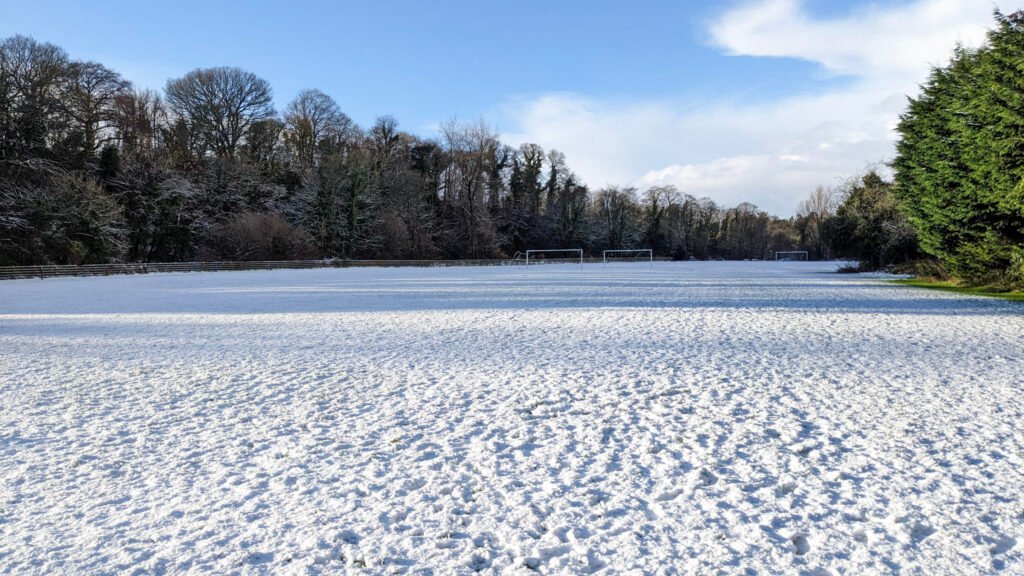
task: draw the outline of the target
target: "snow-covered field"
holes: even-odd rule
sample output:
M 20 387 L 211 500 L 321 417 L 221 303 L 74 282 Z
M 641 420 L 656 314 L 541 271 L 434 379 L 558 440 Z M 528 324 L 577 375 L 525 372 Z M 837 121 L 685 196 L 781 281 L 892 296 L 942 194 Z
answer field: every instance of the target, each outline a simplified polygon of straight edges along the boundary
M 879 279 L 831 274 L 830 264 L 749 262 L 419 269 L 359 269 L 183 274 L 0 282 L 0 572 L 64 574 L 173 573 L 465 573 L 922 574 L 1024 574 L 1024 305 L 888 285 Z

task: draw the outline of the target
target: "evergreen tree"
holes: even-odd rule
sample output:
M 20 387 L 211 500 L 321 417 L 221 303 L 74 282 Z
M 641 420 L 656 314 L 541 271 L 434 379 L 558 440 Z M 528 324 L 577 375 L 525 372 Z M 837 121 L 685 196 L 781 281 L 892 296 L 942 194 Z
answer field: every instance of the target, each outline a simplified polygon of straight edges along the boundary
M 1019 13 L 1011 16 L 996 15 L 997 26 L 989 32 L 987 44 L 978 50 L 957 49 L 948 65 L 933 71 L 918 98 L 912 100 L 898 127 L 901 137 L 895 162 L 897 186 L 894 190 L 918 233 L 923 251 L 935 256 L 955 277 L 970 283 L 1024 284 L 1024 75 L 1020 74 L 1024 56 L 1024 23 Z

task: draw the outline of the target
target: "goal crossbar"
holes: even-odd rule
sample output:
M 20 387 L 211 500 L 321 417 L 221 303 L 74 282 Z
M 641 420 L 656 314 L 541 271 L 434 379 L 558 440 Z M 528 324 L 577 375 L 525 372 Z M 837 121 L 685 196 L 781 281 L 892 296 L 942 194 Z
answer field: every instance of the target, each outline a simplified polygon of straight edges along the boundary
M 802 256 L 804 261 L 809 260 L 809 251 L 776 251 L 775 254 L 775 260 L 794 260 L 796 256 Z
M 609 249 L 602 251 L 602 260 L 604 264 L 607 264 L 609 254 L 646 254 L 651 265 L 653 266 L 653 249 Z
M 534 250 L 525 250 L 525 265 L 529 265 L 531 256 L 532 254 L 547 253 L 574 253 L 578 255 L 579 263 L 582 267 L 583 263 L 583 249 L 536 249 Z

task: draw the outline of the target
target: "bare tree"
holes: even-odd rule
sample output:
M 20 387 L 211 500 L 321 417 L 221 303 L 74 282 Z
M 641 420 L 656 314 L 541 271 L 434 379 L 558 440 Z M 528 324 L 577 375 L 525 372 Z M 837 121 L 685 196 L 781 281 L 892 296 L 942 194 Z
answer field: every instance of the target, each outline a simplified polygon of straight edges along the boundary
M 573 247 L 582 246 L 587 243 L 586 235 L 588 222 L 587 213 L 589 198 L 589 192 L 585 185 L 579 184 L 574 174 L 567 171 L 553 196 L 550 196 L 546 214 L 549 225 L 548 236 L 555 246 L 569 246 Z
M 278 214 L 245 212 L 235 216 L 231 220 L 213 227 L 206 236 L 205 246 L 200 252 L 200 258 L 207 260 L 224 260 L 237 261 L 302 259 L 316 256 L 316 251 L 308 234 L 285 220 Z
M 167 120 L 166 110 L 162 99 L 158 93 L 150 90 L 141 90 L 117 96 L 113 103 L 113 116 L 111 122 L 115 135 L 124 147 L 130 150 L 150 150 L 158 146 L 161 129 L 165 127 Z
M 798 214 L 802 216 L 812 214 L 827 216 L 834 214 L 840 203 L 841 196 L 835 190 L 818 185 L 809 197 L 800 203 Z
M 501 145 L 497 135 L 481 121 L 475 124 L 462 124 L 452 121 L 441 127 L 449 162 L 442 175 L 438 191 L 444 217 L 450 222 L 449 237 L 445 247 L 451 256 L 466 256 L 475 258 L 492 257 L 497 253 L 497 235 L 490 213 L 486 206 L 489 179 L 495 161 L 501 151 Z
M 27 156 L 46 157 L 48 140 L 59 119 L 57 113 L 59 109 L 59 82 L 66 73 L 68 60 L 64 50 L 52 44 L 38 42 L 28 37 L 19 35 L 5 39 L 0 44 L 0 163 L 6 162 L 13 163 L 0 169 L 9 168 L 14 162 Z
M 98 149 L 116 138 L 116 131 L 111 128 L 117 114 L 116 101 L 131 92 L 131 84 L 117 73 L 96 62 L 74 62 L 69 65 L 65 79 L 61 101 L 65 112 L 73 122 L 72 130 L 77 130 L 80 137 L 83 151 L 90 155 L 95 153 Z
M 283 122 L 273 118 L 253 123 L 246 141 L 243 147 L 245 156 L 248 161 L 266 171 L 270 172 L 275 160 L 279 156 L 281 138 L 284 128 Z
M 369 132 L 369 142 L 371 146 L 375 165 L 377 170 L 381 170 L 391 161 L 400 138 L 400 134 L 398 130 L 398 123 L 395 118 L 389 115 L 377 117 L 374 125 Z
M 646 246 L 656 252 L 661 253 L 666 245 L 672 247 L 671 235 L 665 224 L 667 213 L 670 207 L 674 205 L 678 196 L 678 191 L 673 185 L 651 187 L 645 192 L 643 213 L 644 217 L 644 234 Z
M 543 203 L 543 189 L 541 181 L 546 154 L 541 146 L 531 143 L 523 143 L 519 149 L 519 154 L 522 164 L 522 184 L 523 188 L 520 194 L 531 218 L 536 219 L 540 214 Z
M 558 194 L 559 190 L 565 183 L 567 179 L 571 176 L 564 153 L 553 149 L 548 152 L 546 158 L 547 162 L 548 176 L 544 186 L 545 197 L 544 200 L 546 210 L 550 210 L 550 204 Z
M 797 215 L 797 227 L 800 238 L 800 244 L 811 251 L 814 258 L 829 258 L 829 241 L 824 232 L 824 223 L 834 215 L 840 202 L 841 195 L 834 190 L 818 185 L 808 198 L 800 203 Z
M 599 190 L 594 198 L 593 205 L 598 227 L 595 240 L 598 245 L 612 249 L 634 248 L 640 234 L 640 208 L 637 202 L 635 188 L 621 188 L 612 186 Z
M 726 210 L 723 216 L 718 236 L 718 246 L 720 254 L 730 259 L 761 259 L 767 257 L 770 235 L 769 228 L 772 218 L 752 203 L 744 202 L 733 208 Z
M 317 166 L 324 156 L 333 152 L 337 145 L 354 137 L 358 131 L 350 118 L 341 111 L 337 104 L 330 96 L 319 90 L 309 89 L 300 92 L 296 98 L 289 103 L 284 114 L 285 130 L 285 141 L 289 148 L 302 166 L 308 169 Z
M 234 157 L 239 146 L 247 136 L 254 123 L 274 117 L 272 91 L 268 82 L 252 73 L 232 66 L 192 70 L 181 78 L 169 80 L 165 89 L 167 100 L 173 111 L 188 121 L 190 128 L 201 136 L 206 147 L 221 159 Z

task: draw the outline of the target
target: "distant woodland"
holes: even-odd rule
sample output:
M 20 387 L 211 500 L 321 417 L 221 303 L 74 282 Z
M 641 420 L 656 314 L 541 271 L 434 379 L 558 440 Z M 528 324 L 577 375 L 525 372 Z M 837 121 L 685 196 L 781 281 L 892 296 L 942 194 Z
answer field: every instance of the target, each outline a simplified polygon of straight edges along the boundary
M 792 218 L 773 217 L 749 202 L 729 208 L 670 186 L 636 189 L 617 185 L 592 190 L 578 179 L 562 153 L 532 144 L 509 147 L 484 122 L 444 124 L 434 138 L 406 133 L 392 116 L 381 116 L 369 127 L 355 125 L 332 97 L 316 89 L 303 90 L 277 111 L 271 86 L 255 73 L 232 67 L 198 69 L 168 81 L 161 92 L 140 89 L 101 63 L 74 60 L 60 47 L 20 35 L 0 40 L 0 266 L 14 264 L 320 258 L 368 259 L 507 258 L 527 249 L 580 247 L 592 254 L 606 248 L 652 248 L 656 255 L 678 259 L 761 259 L 783 250 L 807 250 L 811 259 L 852 258 L 868 270 L 928 258 L 934 270 L 970 281 L 1019 282 L 1024 275 L 1024 40 L 1018 16 L 998 16 L 987 46 L 978 50 L 957 49 L 949 66 L 936 69 L 902 119 L 894 183 L 871 170 L 840 185 L 809 190 Z

